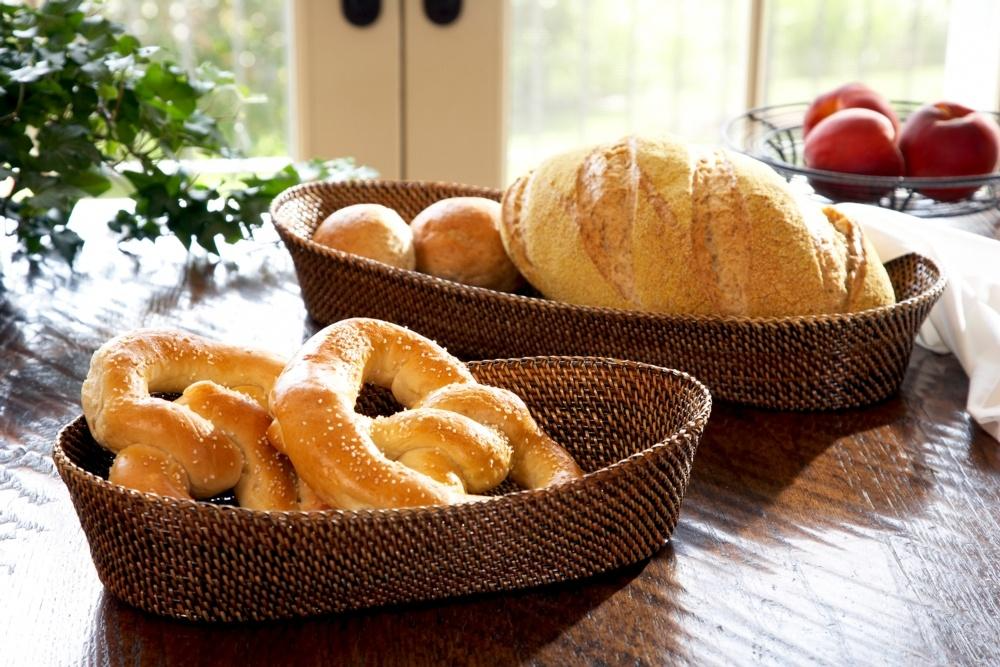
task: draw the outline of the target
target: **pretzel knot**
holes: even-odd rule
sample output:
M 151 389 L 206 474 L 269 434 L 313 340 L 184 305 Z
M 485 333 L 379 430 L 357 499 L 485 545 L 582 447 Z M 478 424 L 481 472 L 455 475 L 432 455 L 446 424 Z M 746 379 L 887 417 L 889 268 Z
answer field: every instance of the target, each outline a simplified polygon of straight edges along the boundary
M 263 401 L 283 366 L 283 360 L 266 353 L 249 350 L 174 331 L 146 329 L 113 338 L 95 352 L 81 395 L 86 421 L 96 441 L 117 454 L 108 479 L 131 488 L 181 498 L 207 498 L 234 487 L 241 506 L 259 509 L 292 509 L 295 505 L 295 478 L 288 461 L 271 447 L 265 435 L 271 420 Z M 178 400 L 170 401 L 150 396 L 150 392 L 184 392 Z
M 361 318 L 338 322 L 317 333 L 299 351 L 275 382 L 269 401 L 274 420 L 268 432 L 271 442 L 290 458 L 298 474 L 324 504 L 343 509 L 400 507 L 456 503 L 473 500 L 508 477 L 525 488 L 538 488 L 580 477 L 582 473 L 569 454 L 538 427 L 524 403 L 510 391 L 478 384 L 463 364 L 430 340 L 401 327 L 381 321 Z M 408 409 L 391 416 L 372 419 L 355 413 L 355 403 L 366 381 L 389 388 L 399 403 Z

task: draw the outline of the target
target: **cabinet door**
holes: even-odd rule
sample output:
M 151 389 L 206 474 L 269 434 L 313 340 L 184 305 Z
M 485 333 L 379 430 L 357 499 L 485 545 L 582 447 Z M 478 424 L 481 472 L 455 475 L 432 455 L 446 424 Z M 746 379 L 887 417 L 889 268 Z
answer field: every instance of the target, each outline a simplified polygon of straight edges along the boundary
M 384 179 L 406 177 L 402 160 L 401 55 L 401 28 L 402 0 L 383 0 L 379 17 L 370 25 L 359 27 L 348 22 L 341 9 L 341 2 L 330 0 L 295 0 L 290 3 L 292 35 L 292 143 L 297 159 L 353 156 L 361 163 L 374 167 Z
M 434 24 L 424 11 L 423 2 L 404 0 L 403 21 L 404 86 L 403 91 L 404 174 L 409 178 L 450 181 L 497 187 L 501 186 L 505 147 L 505 24 L 508 4 L 506 0 L 464 0 L 458 19 L 447 25 Z
M 380 15 L 370 26 L 353 26 L 342 13 L 342 3 L 328 0 L 296 0 L 291 3 L 293 59 L 293 143 L 300 158 L 348 155 L 377 169 L 383 177 L 451 181 L 499 187 L 504 154 L 503 125 L 504 58 L 503 39 L 507 0 L 465 0 L 457 18 L 446 26 L 430 21 L 420 0 L 382 0 Z

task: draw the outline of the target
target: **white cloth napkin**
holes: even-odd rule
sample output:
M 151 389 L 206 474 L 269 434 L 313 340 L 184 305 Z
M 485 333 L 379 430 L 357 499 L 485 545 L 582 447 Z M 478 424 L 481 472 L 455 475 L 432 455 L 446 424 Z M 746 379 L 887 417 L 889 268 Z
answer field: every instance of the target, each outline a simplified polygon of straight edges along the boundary
M 923 255 L 934 261 L 948 281 L 946 290 L 931 312 L 918 337 L 918 343 L 936 352 L 953 352 L 970 379 L 966 410 L 995 439 L 1000 440 L 1000 241 L 949 227 L 939 221 L 918 218 L 878 207 L 856 204 L 841 204 L 837 207 L 860 223 L 884 262 L 911 252 Z

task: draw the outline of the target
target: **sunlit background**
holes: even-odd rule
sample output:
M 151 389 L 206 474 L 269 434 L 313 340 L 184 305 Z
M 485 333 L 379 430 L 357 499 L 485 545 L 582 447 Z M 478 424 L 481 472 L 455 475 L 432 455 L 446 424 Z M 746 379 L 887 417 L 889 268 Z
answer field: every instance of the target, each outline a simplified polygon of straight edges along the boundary
M 237 84 L 253 95 L 243 106 L 243 118 L 231 124 L 236 144 L 250 156 L 281 156 L 289 154 L 289 133 L 288 92 L 290 83 L 288 61 L 289 36 L 286 0 L 107 0 L 103 6 L 103 14 L 122 23 L 145 44 L 156 45 L 168 50 L 179 63 L 190 69 L 206 61 L 233 73 Z
M 864 80 L 890 98 L 931 101 L 945 96 L 981 108 L 997 108 L 997 72 L 1000 59 L 1000 3 L 987 0 L 770 0 L 763 23 L 753 25 L 750 0 L 509 0 L 506 174 L 514 176 L 551 153 L 586 142 L 609 139 L 630 132 L 679 134 L 690 140 L 716 143 L 725 120 L 745 110 L 750 99 L 762 105 L 808 100 L 819 92 L 851 80 Z M 233 124 L 231 131 L 248 156 L 280 156 L 290 154 L 290 34 L 286 0 L 107 0 L 102 11 L 127 25 L 144 43 L 165 46 L 187 67 L 206 60 L 234 73 L 237 83 L 253 94 L 243 122 Z M 761 59 L 759 91 L 755 98 L 747 94 L 752 38 L 755 30 Z

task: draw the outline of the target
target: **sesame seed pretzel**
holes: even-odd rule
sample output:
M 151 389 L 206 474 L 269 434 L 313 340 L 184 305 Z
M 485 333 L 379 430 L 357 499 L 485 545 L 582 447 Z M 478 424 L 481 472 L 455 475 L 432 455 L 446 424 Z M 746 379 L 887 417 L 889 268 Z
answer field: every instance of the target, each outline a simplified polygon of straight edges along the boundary
M 526 488 L 538 488 L 576 478 L 583 474 L 566 451 L 540 430 L 521 399 L 507 390 L 478 384 L 463 364 L 435 343 L 407 329 L 379 320 L 357 318 L 334 323 L 313 336 L 290 362 L 274 384 L 269 401 L 274 420 L 268 432 L 272 444 L 288 456 L 302 480 L 328 506 L 346 509 L 399 507 L 457 503 L 474 500 L 508 476 Z M 355 404 L 366 381 L 388 388 L 407 411 L 374 419 L 356 413 Z
M 270 354 L 212 341 L 198 336 L 170 330 L 143 329 L 115 337 L 96 350 L 80 396 L 90 432 L 101 445 L 117 454 L 109 475 L 110 481 L 139 490 L 183 498 L 207 498 L 234 487 L 241 506 L 259 509 L 294 509 L 296 504 L 295 478 L 289 463 L 267 442 L 266 431 L 271 421 L 264 402 L 271 387 L 284 365 L 283 360 Z M 174 402 L 151 396 L 151 392 L 184 393 Z

